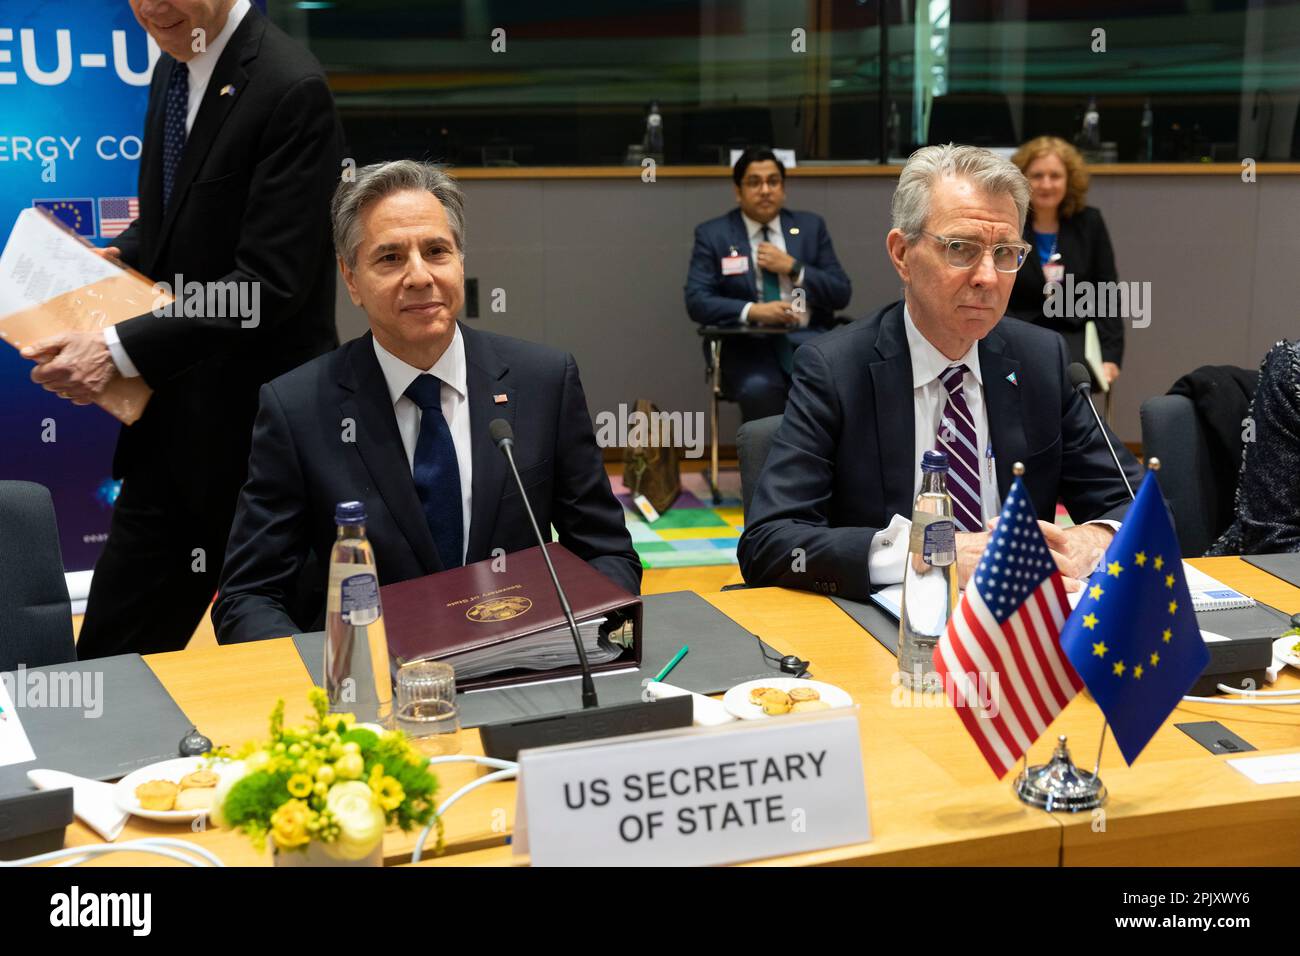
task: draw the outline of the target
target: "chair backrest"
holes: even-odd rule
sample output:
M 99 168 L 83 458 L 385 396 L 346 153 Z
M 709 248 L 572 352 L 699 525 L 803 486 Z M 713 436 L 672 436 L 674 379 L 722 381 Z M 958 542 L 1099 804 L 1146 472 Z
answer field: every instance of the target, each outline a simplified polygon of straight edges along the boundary
M 747 422 L 741 425 L 736 435 L 739 463 L 743 512 L 747 519 L 753 493 L 762 471 L 776 431 L 784 418 L 780 414 Z
M 0 671 L 14 670 L 21 663 L 29 667 L 76 661 L 71 612 L 52 499 L 47 488 L 35 483 L 6 480 L 0 482 Z
M 1201 556 L 1223 531 L 1231 517 L 1220 515 L 1218 480 L 1212 467 L 1209 446 L 1191 399 L 1182 395 L 1160 395 L 1142 402 L 1140 413 L 1144 456 L 1160 458 L 1162 480 L 1160 485 L 1172 511 L 1183 557 Z

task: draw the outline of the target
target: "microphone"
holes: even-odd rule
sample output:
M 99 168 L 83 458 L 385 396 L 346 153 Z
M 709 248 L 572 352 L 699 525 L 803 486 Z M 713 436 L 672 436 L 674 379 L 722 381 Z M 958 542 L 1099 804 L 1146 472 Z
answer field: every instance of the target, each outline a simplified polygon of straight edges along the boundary
M 512 426 L 506 420 L 498 418 L 489 423 L 489 434 L 494 444 L 506 457 L 539 545 L 559 601 L 573 637 L 582 673 L 582 701 L 584 709 L 598 707 L 598 702 L 594 682 L 580 634 L 565 593 L 560 584 L 517 469 L 513 454 L 514 439 Z
M 1091 374 L 1083 364 L 1075 362 L 1069 366 L 1067 372 L 1074 390 L 1081 395 L 1092 414 L 1109 450 L 1113 460 L 1124 482 L 1131 499 L 1136 498 L 1132 487 L 1094 405 L 1091 400 Z

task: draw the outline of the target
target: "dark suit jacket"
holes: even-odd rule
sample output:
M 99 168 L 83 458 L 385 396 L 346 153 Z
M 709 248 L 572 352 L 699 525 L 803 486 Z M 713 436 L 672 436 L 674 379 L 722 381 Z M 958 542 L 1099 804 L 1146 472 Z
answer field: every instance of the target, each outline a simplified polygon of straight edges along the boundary
M 147 469 L 171 469 L 174 485 L 188 490 L 192 510 L 208 509 L 213 494 L 230 495 L 229 509 L 242 481 L 259 385 L 338 345 L 334 322 L 334 263 L 329 217 L 329 201 L 340 174 L 343 136 L 323 71 L 314 57 L 253 7 L 236 28 L 215 66 L 187 142 L 168 208 L 162 209 L 162 150 L 165 93 L 176 61 L 164 53 L 157 62 L 151 82 L 139 179 L 140 217 L 113 242 L 127 263 L 158 282 L 216 281 L 259 284 L 260 307 L 256 327 L 244 328 L 240 316 L 175 317 L 144 315 L 116 326 L 126 352 L 155 392 L 139 422 L 122 430 L 114 460 L 114 476 Z
M 751 247 L 739 208 L 697 226 L 685 291 L 687 311 L 693 320 L 704 325 L 739 326 L 741 312 L 745 305 L 759 300 L 759 291 L 752 267 L 744 274 L 722 276 L 720 261 L 734 249 L 741 255 L 751 257 Z M 783 209 L 778 216 L 788 253 L 805 265 L 804 284 L 809 312 L 809 329 L 823 330 L 833 325 L 835 312 L 847 306 L 851 296 L 851 283 L 836 257 L 824 220 L 816 214 Z M 796 342 L 810 337 L 796 332 L 791 336 Z
M 1102 215 L 1093 207 L 1086 207 L 1074 215 L 1059 221 L 1057 249 L 1067 272 L 1073 275 L 1075 282 L 1112 282 L 1118 279 L 1111 242 Z M 1083 362 L 1085 317 L 1048 317 L 1043 312 L 1046 278 L 1035 247 L 1018 273 L 1007 308 L 1007 314 L 1058 332 L 1066 339 L 1072 361 Z M 1095 317 L 1104 361 L 1122 365 L 1124 346 L 1124 320 L 1116 317 Z M 1035 241 L 1031 211 L 1024 228 L 1024 239 L 1032 245 Z
M 914 499 L 914 476 L 922 449 L 915 449 L 912 371 L 901 301 L 864 320 L 829 332 L 798 350 L 788 404 L 757 487 L 738 549 L 739 564 L 748 583 L 806 588 L 858 599 L 869 595 L 868 553 L 873 535 L 898 514 L 910 516 Z M 1024 480 L 1038 516 L 1051 521 L 1059 497 L 1076 522 L 1123 516 L 1130 499 L 1085 401 L 1069 386 L 1065 345 L 1058 335 L 1006 317 L 978 345 L 991 443 L 995 453 L 999 495 L 1006 497 L 1016 460 L 1026 465 Z M 1140 466 L 1119 441 L 1111 437 L 1136 490 Z M 801 572 L 792 569 L 794 549 L 804 550 L 806 569 Z
M 368 333 L 262 387 L 247 481 L 242 491 L 230 539 L 220 592 L 211 614 L 220 643 L 249 641 L 321 628 L 324 578 L 336 531 L 333 516 L 336 502 L 359 499 L 366 505 L 368 537 L 374 549 L 381 585 L 403 581 L 443 570 L 417 495 L 387 386 Z M 472 441 L 472 510 L 466 562 L 486 560 L 497 547 L 509 552 L 535 546 L 535 538 L 504 456 L 491 441 L 487 427 L 493 418 L 504 418 L 514 426 L 516 462 L 543 534 L 554 525 L 564 546 L 630 592 L 639 594 L 641 571 L 620 506 L 610 488 L 574 360 L 562 351 L 462 326 L 467 365 Z M 348 420 L 355 424 L 355 441 L 342 440 Z M 508 395 L 506 404 L 494 403 L 498 394 Z

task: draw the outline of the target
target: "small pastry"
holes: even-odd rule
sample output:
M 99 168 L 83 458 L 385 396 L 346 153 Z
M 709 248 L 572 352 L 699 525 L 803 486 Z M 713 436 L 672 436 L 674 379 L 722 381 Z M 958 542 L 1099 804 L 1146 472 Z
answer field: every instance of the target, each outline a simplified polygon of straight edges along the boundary
M 154 780 L 140 785 L 135 788 L 135 794 L 140 803 L 142 809 L 152 811 L 172 811 L 179 789 L 177 784 L 170 781 Z
M 181 791 L 193 788 L 215 788 L 219 781 L 218 775 L 211 770 L 199 769 L 183 777 L 180 782 Z
M 796 713 L 825 710 L 832 709 L 828 703 L 819 699 L 798 701 L 792 705 L 791 712 Z
M 814 688 L 806 686 L 797 686 L 788 691 L 789 695 L 795 702 L 820 700 L 820 693 Z
M 215 788 L 204 787 L 183 789 L 176 797 L 174 809 L 180 811 L 208 810 L 212 807 L 215 795 Z
M 769 716 L 784 714 L 790 712 L 792 705 L 791 697 L 784 692 L 777 690 L 772 690 L 763 696 L 761 703 L 764 713 Z
M 754 687 L 750 693 L 750 703 L 761 706 L 763 696 L 774 689 L 765 687 Z

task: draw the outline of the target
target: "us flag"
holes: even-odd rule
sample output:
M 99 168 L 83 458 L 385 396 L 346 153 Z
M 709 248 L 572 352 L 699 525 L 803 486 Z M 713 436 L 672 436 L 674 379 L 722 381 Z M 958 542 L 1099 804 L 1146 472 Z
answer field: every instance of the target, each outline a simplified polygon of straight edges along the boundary
M 139 215 L 138 197 L 106 197 L 98 199 L 100 227 L 100 238 L 113 238 L 121 234 Z
M 934 663 L 949 696 L 971 736 L 999 780 L 1022 757 L 1083 685 L 1060 647 L 1059 636 L 1070 609 L 1063 581 L 1037 524 L 1037 518 L 1020 477 L 1015 480 L 984 553 L 935 650 Z

